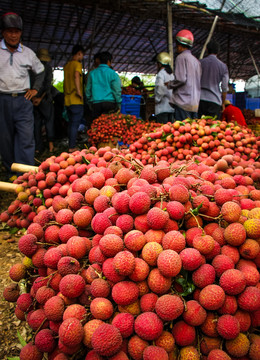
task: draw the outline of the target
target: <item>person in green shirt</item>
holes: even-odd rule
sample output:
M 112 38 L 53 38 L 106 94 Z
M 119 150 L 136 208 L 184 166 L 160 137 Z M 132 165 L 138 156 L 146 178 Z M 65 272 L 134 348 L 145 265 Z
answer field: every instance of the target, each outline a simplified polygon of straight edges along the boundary
M 84 55 L 84 48 L 80 45 L 74 45 L 72 52 L 72 57 L 70 61 L 65 65 L 64 70 L 64 81 L 63 85 L 64 89 L 64 101 L 68 116 L 69 120 L 68 130 L 69 134 L 69 152 L 72 152 L 76 150 L 76 142 L 78 133 L 78 129 L 84 115 L 83 96 L 83 83 L 82 66 L 82 62 Z
M 111 67 L 112 55 L 108 52 L 103 52 L 99 54 L 100 64 L 98 67 L 90 72 L 89 75 L 86 88 L 86 99 L 89 105 L 92 110 L 92 115 L 93 119 L 94 119 L 105 113 L 114 112 L 121 108 L 121 82 L 119 76 Z

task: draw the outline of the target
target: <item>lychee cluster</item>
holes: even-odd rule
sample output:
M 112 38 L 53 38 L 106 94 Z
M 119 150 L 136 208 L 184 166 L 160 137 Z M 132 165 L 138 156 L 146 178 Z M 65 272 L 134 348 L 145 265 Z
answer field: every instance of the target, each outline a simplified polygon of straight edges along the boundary
M 5 289 L 4 296 L 7 301 L 16 303 L 15 313 L 18 319 L 26 321 L 34 333 L 33 340 L 22 349 L 20 355 L 21 360 L 62 359 L 161 359 L 228 359 L 239 358 L 258 359 L 260 338 L 255 329 L 260 325 L 260 243 L 260 193 L 250 176 L 228 174 L 227 169 L 221 170 L 214 164 L 181 161 L 170 164 L 167 160 L 158 161 L 155 165 L 146 165 L 129 154 L 124 156 L 116 149 L 104 148 L 92 149 L 71 154 L 63 153 L 58 157 L 52 157 L 43 162 L 37 174 L 26 174 L 28 181 L 38 176 L 35 193 L 42 194 L 44 190 L 39 191 L 39 181 L 45 181 L 46 190 L 50 190 L 51 196 L 36 199 L 46 199 L 38 208 L 24 235 L 19 239 L 18 248 L 25 257 L 23 263 L 13 265 L 9 274 L 13 283 Z M 20 281 L 27 283 L 27 292 L 21 292 Z M 235 161 L 235 156 L 229 155 L 223 161 Z M 46 184 L 48 177 L 52 177 L 52 186 Z M 29 199 L 24 205 L 32 206 Z

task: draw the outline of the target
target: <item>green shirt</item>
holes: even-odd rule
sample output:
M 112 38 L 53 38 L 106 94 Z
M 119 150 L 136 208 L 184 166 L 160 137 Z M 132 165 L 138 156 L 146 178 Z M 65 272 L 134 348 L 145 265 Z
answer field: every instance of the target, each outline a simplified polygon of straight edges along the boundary
M 88 103 L 112 102 L 119 104 L 121 103 L 121 82 L 119 77 L 117 73 L 106 64 L 100 64 L 98 67 L 90 72 L 89 73 L 86 89 L 86 98 Z

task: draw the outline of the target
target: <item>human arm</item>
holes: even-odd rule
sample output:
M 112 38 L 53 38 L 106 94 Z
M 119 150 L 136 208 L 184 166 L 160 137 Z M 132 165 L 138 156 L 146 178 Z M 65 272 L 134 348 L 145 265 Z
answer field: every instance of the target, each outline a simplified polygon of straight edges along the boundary
M 111 84 L 111 89 L 116 102 L 119 109 L 121 108 L 122 96 L 121 98 L 122 91 L 121 86 L 121 82 L 119 77 L 118 74 L 114 73 L 114 76 L 112 77 Z
M 155 102 L 156 104 L 160 103 L 162 99 L 165 94 L 166 85 L 164 83 L 164 79 L 159 72 L 156 78 L 155 85 L 154 93 L 155 95 Z
M 32 85 L 32 89 L 27 89 L 27 90 L 24 96 L 27 100 L 30 100 L 37 95 L 38 92 L 44 79 L 44 71 L 40 72 L 42 73 L 35 74 L 35 79 L 33 84 Z
M 38 92 L 42 86 L 44 80 L 45 74 L 45 69 L 43 65 L 36 55 L 33 51 L 29 50 L 31 54 L 31 69 L 34 74 L 34 81 L 31 86 L 31 89 L 26 89 L 26 92 L 24 97 L 28 100 L 30 100 L 35 96 L 39 93 Z
M 229 75 L 227 66 L 225 65 L 224 71 L 221 83 L 222 97 L 222 111 L 226 110 L 225 109 L 225 102 L 228 89 L 229 79 Z
M 81 74 L 77 71 L 75 71 L 74 76 L 75 85 L 76 89 L 76 93 L 81 99 L 81 100 L 83 99 L 82 88 L 81 90 L 80 80 Z
M 176 60 L 175 75 L 175 79 L 171 81 L 165 83 L 169 90 L 170 89 L 175 89 L 185 84 L 187 80 L 187 65 L 185 59 L 185 58 L 178 56 Z
M 87 103 L 89 104 L 91 103 L 92 93 L 92 78 L 91 73 L 89 73 L 85 91 L 86 99 Z

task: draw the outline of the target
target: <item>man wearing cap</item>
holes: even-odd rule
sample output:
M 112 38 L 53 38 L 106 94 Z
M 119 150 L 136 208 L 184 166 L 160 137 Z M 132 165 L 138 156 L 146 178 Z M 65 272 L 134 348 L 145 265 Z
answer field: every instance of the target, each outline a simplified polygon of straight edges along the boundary
M 10 12 L 3 15 L 1 19 L 1 26 L 3 38 L 0 44 L 0 124 L 1 128 L 0 135 L 0 153 L 2 158 L 2 162 L 10 177 L 11 173 L 11 166 L 13 162 L 34 165 L 34 152 L 35 148 L 34 139 L 34 129 L 33 106 L 31 99 L 36 96 L 42 84 L 44 77 L 44 67 L 33 51 L 21 43 L 22 27 L 22 20 L 20 16 L 15 13 Z M 30 79 L 29 70 L 36 74 L 34 83 L 30 87 Z
M 175 110 L 175 120 L 179 120 L 181 121 L 187 118 L 196 118 L 200 99 L 200 90 L 201 68 L 200 62 L 192 54 L 190 48 L 193 46 L 194 38 L 193 34 L 187 29 L 183 29 L 176 34 L 176 51 L 178 55 L 176 59 L 175 70 L 174 74 L 175 78 L 174 80 L 166 83 L 173 91 L 171 103 Z
M 54 147 L 53 143 L 54 137 L 54 110 L 53 101 L 51 93 L 52 83 L 53 77 L 52 73 L 52 69 L 49 63 L 52 60 L 47 49 L 42 48 L 37 50 L 37 56 L 40 60 L 44 66 L 45 70 L 45 74 L 43 83 L 36 96 L 32 98 L 32 100 L 34 107 L 34 126 L 35 144 L 35 148 L 36 152 L 42 152 L 44 149 L 42 134 L 42 126 L 45 125 L 46 133 L 48 141 L 49 147 L 49 151 L 53 153 Z
M 157 65 L 157 75 L 155 81 L 155 87 L 154 91 L 155 99 L 155 109 L 156 121 L 160 123 L 174 122 L 174 110 L 172 106 L 170 106 L 169 102 L 171 98 L 171 90 L 166 87 L 165 84 L 166 82 L 174 80 L 174 77 L 172 69 L 170 65 L 171 57 L 167 52 L 162 52 L 157 55 L 156 59 Z
M 229 76 L 228 69 L 226 65 L 216 57 L 219 51 L 219 44 L 212 39 L 207 45 L 208 56 L 205 58 L 200 60 L 202 68 L 201 87 L 201 94 L 199 107 L 198 114 L 200 118 L 203 115 L 215 117 L 220 120 L 221 111 L 224 110 L 224 105 L 228 88 Z

